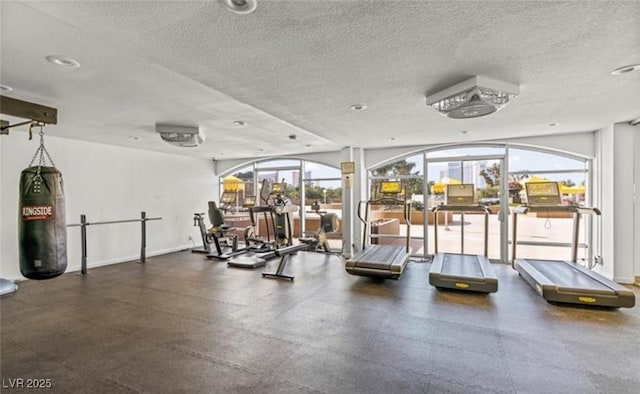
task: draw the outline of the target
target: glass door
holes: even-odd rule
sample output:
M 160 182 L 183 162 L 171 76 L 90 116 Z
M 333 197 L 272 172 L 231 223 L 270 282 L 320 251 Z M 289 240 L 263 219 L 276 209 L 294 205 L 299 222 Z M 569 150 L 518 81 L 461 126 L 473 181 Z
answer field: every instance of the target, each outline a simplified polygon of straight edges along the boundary
M 437 205 L 446 204 L 446 195 L 447 185 L 456 184 L 472 184 L 474 192 L 474 203 L 484 205 L 489 209 L 488 224 L 488 258 L 506 263 L 508 247 L 506 239 L 507 229 L 506 216 L 501 212 L 508 212 L 508 195 L 506 187 L 506 175 L 504 170 L 504 154 L 496 155 L 449 157 L 436 157 L 431 160 L 427 154 L 427 164 L 428 196 L 425 209 L 430 210 Z M 484 254 L 485 236 L 485 214 L 472 212 L 464 213 L 440 211 L 438 215 L 438 251 L 471 254 Z M 427 247 L 430 254 L 435 251 L 434 237 L 434 223 L 436 218 L 434 213 L 429 211 L 427 239 Z

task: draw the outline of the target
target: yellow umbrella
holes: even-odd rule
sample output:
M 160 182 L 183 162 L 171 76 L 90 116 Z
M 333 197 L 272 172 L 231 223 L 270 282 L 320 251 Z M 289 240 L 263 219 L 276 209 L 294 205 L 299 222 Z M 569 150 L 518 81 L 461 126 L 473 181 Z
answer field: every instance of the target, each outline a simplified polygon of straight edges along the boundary
M 526 178 L 520 181 L 520 183 L 524 184 L 527 183 L 532 182 L 530 183 L 543 182 L 549 182 L 549 180 L 545 178 L 539 177 L 535 175 L 528 178 Z
M 585 194 L 585 186 L 583 185 L 566 186 L 562 184 L 559 184 L 561 194 Z
M 439 181 L 435 183 L 431 186 L 431 193 L 433 194 L 437 194 L 444 193 L 445 186 L 449 184 L 460 184 L 462 183 L 458 180 L 453 178 L 445 177 Z
M 585 192 L 586 190 L 584 185 L 575 185 L 571 187 L 571 189 L 572 193 L 579 194 L 585 194 Z
M 558 184 L 559 190 L 561 194 L 571 194 L 571 187 L 569 186 L 567 186 L 559 182 Z
M 236 191 L 244 190 L 244 184 L 243 180 L 232 175 L 223 178 L 223 187 L 224 191 Z

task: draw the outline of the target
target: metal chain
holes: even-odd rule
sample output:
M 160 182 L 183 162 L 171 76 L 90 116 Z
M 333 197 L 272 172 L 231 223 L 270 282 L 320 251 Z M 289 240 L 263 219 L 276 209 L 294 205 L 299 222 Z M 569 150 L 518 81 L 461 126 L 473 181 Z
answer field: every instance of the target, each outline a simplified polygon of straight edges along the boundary
M 55 164 L 52 159 L 44 144 L 44 136 L 43 127 L 44 126 L 40 125 L 40 130 L 39 134 L 40 138 L 40 144 L 34 155 L 31 160 L 29 166 L 32 166 L 39 154 L 39 160 L 38 167 L 36 175 L 38 178 L 40 175 L 42 165 L 43 166 L 46 164 L 44 155 L 46 154 L 46 156 L 53 167 L 55 167 Z
M 41 128 L 39 133 L 40 139 L 40 144 L 39 148 L 40 152 L 39 162 L 39 166 L 43 166 L 46 164 L 43 152 L 44 148 L 44 134 L 42 128 Z
M 34 154 L 30 162 L 29 166 L 32 166 L 35 161 L 37 156 L 40 152 L 40 148 L 38 148 Z
M 44 135 L 43 128 L 41 125 L 40 134 L 39 132 L 40 138 L 40 143 L 41 149 L 46 155 L 49 161 L 54 168 L 55 164 L 50 155 L 44 144 Z M 44 165 L 44 159 L 41 153 L 41 158 L 40 162 Z

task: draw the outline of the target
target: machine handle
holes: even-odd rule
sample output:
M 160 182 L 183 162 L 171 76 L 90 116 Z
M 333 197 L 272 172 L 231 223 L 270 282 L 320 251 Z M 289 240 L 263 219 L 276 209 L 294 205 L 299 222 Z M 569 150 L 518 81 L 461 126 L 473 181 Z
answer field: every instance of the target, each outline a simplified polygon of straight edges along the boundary
M 367 232 L 368 206 L 368 202 L 365 202 L 367 213 L 367 218 L 363 218 L 362 215 L 361 210 L 363 202 L 364 201 L 359 201 L 357 211 L 357 215 L 360 220 L 363 224 L 363 229 L 362 246 L 362 250 L 364 250 L 366 246 L 367 236 Z
M 576 209 L 579 214 L 584 214 L 601 216 L 601 211 L 597 208 L 593 207 L 577 207 L 577 209 Z
M 366 221 L 363 218 L 361 214 L 361 208 L 363 201 L 361 201 L 358 203 L 357 214 L 358 218 L 366 225 Z
M 516 206 L 518 207 L 514 207 L 512 210 L 514 214 L 527 214 L 529 211 L 529 207 L 525 206 Z

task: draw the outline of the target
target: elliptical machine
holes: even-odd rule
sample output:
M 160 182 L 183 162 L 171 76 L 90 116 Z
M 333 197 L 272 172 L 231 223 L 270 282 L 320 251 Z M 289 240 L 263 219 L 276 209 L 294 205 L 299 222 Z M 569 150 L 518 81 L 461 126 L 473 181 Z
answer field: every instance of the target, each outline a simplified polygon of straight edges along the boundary
M 278 250 L 292 245 L 292 230 L 290 214 L 298 211 L 299 207 L 291 205 L 284 194 L 285 188 L 285 182 L 272 184 L 266 178 L 262 183 L 260 194 L 261 205 L 250 206 L 248 210 L 253 224 L 245 229 L 245 242 L 250 252 L 246 255 L 233 258 L 227 262 L 230 267 L 254 269 L 265 265 L 266 261 L 279 255 Z M 256 221 L 253 215 L 263 213 L 266 233 L 266 239 L 256 236 Z
M 271 195 L 273 211 L 273 219 L 272 219 L 274 234 L 274 248 L 277 249 L 284 246 L 289 246 L 293 244 L 292 235 L 291 214 L 297 212 L 299 208 L 297 206 L 291 205 L 289 199 L 284 195 L 286 184 L 284 181 L 280 183 L 273 183 L 272 188 Z
M 265 252 L 271 250 L 273 243 L 271 239 L 272 235 L 272 227 L 275 228 L 273 214 L 273 209 L 271 197 L 272 191 L 272 183 L 267 179 L 263 179 L 260 191 L 260 204 L 256 205 L 256 196 L 246 196 L 243 202 L 243 208 L 248 211 L 251 224 L 245 228 L 243 233 L 245 242 L 249 249 L 259 252 Z M 256 216 L 262 212 L 265 225 L 266 237 L 258 234 L 258 223 Z

